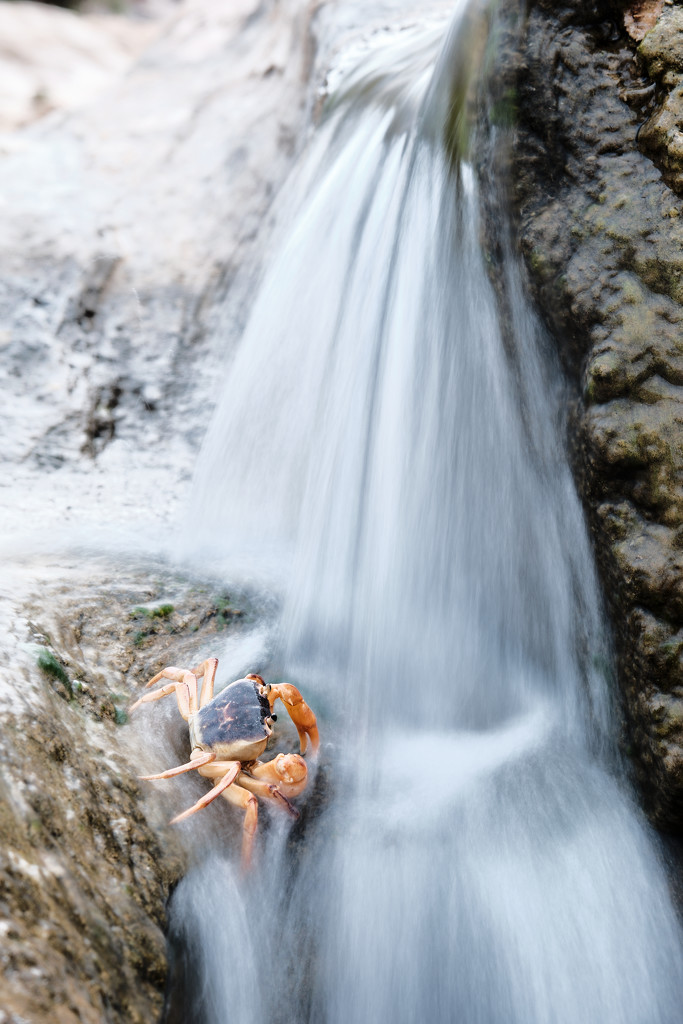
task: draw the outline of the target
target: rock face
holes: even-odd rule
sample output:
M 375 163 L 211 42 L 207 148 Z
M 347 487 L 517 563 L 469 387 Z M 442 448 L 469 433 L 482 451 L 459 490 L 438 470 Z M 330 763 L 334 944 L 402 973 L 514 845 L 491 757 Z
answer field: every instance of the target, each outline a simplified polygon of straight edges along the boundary
M 4 212 L 0 243 L 0 400 L 4 408 L 3 456 L 14 469 L 0 478 L 0 500 L 7 529 L 51 529 L 88 518 L 100 522 L 105 499 L 108 519 L 138 523 L 171 519 L 212 410 L 218 373 L 239 333 L 262 254 L 255 236 L 293 159 L 307 106 L 310 6 L 293 2 L 261 6 L 254 0 L 217 4 L 210 0 L 187 0 L 175 5 L 136 64 L 98 97 L 84 96 L 77 110 L 57 110 L 17 131 L 0 137 L 0 190 Z M 45 7 L 46 14 L 76 20 L 78 15 Z
M 4 85 L 0 102 L 0 133 L 31 122 L 51 111 L 80 106 L 113 83 L 129 68 L 135 55 L 142 50 L 160 28 L 160 20 L 119 18 L 103 16 L 84 18 L 60 7 L 51 7 L 29 0 L 17 0 L 11 3 L 0 3 L 0 77 Z
M 181 764 L 189 757 L 187 730 L 171 699 L 142 707 L 128 724 L 124 713 L 134 691 L 166 664 L 192 665 L 212 654 L 228 665 L 214 633 L 227 641 L 247 623 L 221 594 L 163 573 L 166 534 L 189 490 L 194 462 L 261 267 L 277 197 L 319 98 L 313 91 L 336 56 L 373 17 L 378 30 L 408 7 L 406 0 L 355 0 L 320 5 L 313 0 L 134 0 L 160 21 L 142 28 L 149 45 L 140 53 L 141 25 L 116 27 L 114 17 L 84 24 L 75 13 L 0 0 L 0 25 L 12 26 L 16 46 L 0 42 L 0 65 L 9 84 L 0 103 L 0 402 L 3 410 L 0 487 L 2 573 L 0 589 L 0 1024 L 143 1024 L 159 1019 L 165 984 L 165 906 L 169 891 L 191 854 L 215 843 L 237 850 L 241 815 L 226 805 L 169 831 L 165 823 L 206 791 L 206 780 L 182 777 L 165 786 L 138 783 L 137 775 Z M 184 1023 L 182 981 L 176 979 L 165 1014 Z M 27 25 L 43 25 L 30 46 Z M 248 658 L 262 648 L 247 637 Z
M 53 90 L 48 106 L 35 108 L 33 78 L 21 93 L 23 106 L 4 123 L 32 123 L 0 137 L 0 190 L 4 201 L 0 253 L 0 394 L 3 436 L 0 506 L 6 531 L 0 596 L 0 1023 L 125 1024 L 157 1020 L 163 999 L 165 902 L 187 852 L 165 821 L 197 796 L 203 780 L 180 779 L 164 790 L 139 785 L 136 775 L 186 760 L 187 734 L 170 700 L 131 725 L 124 714 L 133 692 L 167 662 L 190 664 L 216 651 L 214 633 L 241 629 L 243 620 L 225 596 L 164 573 L 143 552 L 133 567 L 112 556 L 68 555 L 103 517 L 139 536 L 145 527 L 160 535 L 176 511 L 212 408 L 220 366 L 240 328 L 261 255 L 255 239 L 294 155 L 309 104 L 313 49 L 324 67 L 334 50 L 332 39 L 368 16 L 368 4 L 184 0 L 153 33 L 155 41 L 123 78 L 116 78 L 138 43 L 112 58 L 102 95 L 80 103 Z M 680 119 L 680 7 L 643 1 L 624 10 L 594 1 L 564 5 L 549 1 L 530 6 L 516 97 L 504 110 L 517 113 L 516 192 L 522 244 L 537 298 L 577 388 L 577 465 L 619 638 L 621 677 L 641 781 L 652 818 L 665 828 L 683 829 L 683 513 L 680 385 L 683 381 Z M 229 809 L 192 827 L 208 842 L 230 840 Z M 22 558 L 18 538 L 27 532 L 27 549 L 51 554 Z M 656 22 L 636 51 L 636 38 L 653 17 Z M 380 21 L 401 3 L 379 3 Z M 343 7 L 340 30 L 326 31 Z
M 159 770 L 189 759 L 189 735 L 172 699 L 138 709 L 131 723 L 125 710 L 145 682 L 166 664 L 194 665 L 216 642 L 251 628 L 249 609 L 205 585 L 191 584 L 160 570 L 152 580 L 128 563 L 112 568 L 62 560 L 58 568 L 32 563 L 30 589 L 20 595 L 20 610 L 6 626 L 2 652 L 0 761 L 0 1009 L 9 1015 L 0 1020 L 100 1024 L 104 1021 L 146 1024 L 160 1017 L 166 979 L 165 914 L 170 887 L 180 878 L 187 862 L 186 833 L 166 826 L 171 813 L 190 805 L 205 788 L 200 779 L 170 786 L 138 781 L 137 775 Z M 192 825 L 192 835 L 208 843 L 230 840 L 231 816 L 228 807 Z
M 157 789 L 136 776 L 188 760 L 187 730 L 171 700 L 139 709 L 132 724 L 124 721 L 132 693 L 165 664 L 193 664 L 215 651 L 214 633 L 240 629 L 244 620 L 222 595 L 165 575 L 140 541 L 145 528 L 157 549 L 186 489 L 199 442 L 212 411 L 219 368 L 241 328 L 244 304 L 261 259 L 255 236 L 292 161 L 307 102 L 311 6 L 295 0 L 263 5 L 258 0 L 159 2 L 160 21 L 150 26 L 104 24 L 36 4 L 0 3 L 0 23 L 11 26 L 22 46 L 0 45 L 0 64 L 17 87 L 0 102 L 0 193 L 3 209 L 0 237 L 0 401 L 4 410 L 0 496 L 3 569 L 0 590 L 0 1024 L 148 1024 L 161 1016 L 166 974 L 165 905 L 192 845 L 165 823 L 206 789 L 204 779 Z M 231 817 L 228 806 L 193 828 L 193 840 L 229 842 Z M 103 521 L 128 532 L 128 550 L 139 550 L 133 565 L 121 562 L 116 543 L 93 533 Z M 141 34 L 154 40 L 133 65 Z M 88 50 L 101 45 L 113 56 L 98 62 Z M 39 60 L 40 39 L 54 63 Z M 42 24 L 31 48 L 28 27 Z
M 664 178 L 679 195 L 683 192 L 683 9 L 668 7 L 662 11 L 660 18 L 653 28 L 644 38 L 639 51 L 649 74 L 658 84 L 662 91 L 662 97 L 651 117 L 641 128 L 638 139 L 641 149 L 649 155 L 661 170 Z
M 575 463 L 614 622 L 631 751 L 648 813 L 659 828 L 683 832 L 683 390 L 683 235 L 681 157 L 683 102 L 683 10 L 670 4 L 621 6 L 597 3 L 532 4 L 523 33 L 522 64 L 517 79 L 518 128 L 514 158 L 515 193 L 521 243 L 537 303 L 556 341 L 576 392 L 574 423 Z M 654 25 L 638 46 L 633 37 L 634 15 L 651 17 Z

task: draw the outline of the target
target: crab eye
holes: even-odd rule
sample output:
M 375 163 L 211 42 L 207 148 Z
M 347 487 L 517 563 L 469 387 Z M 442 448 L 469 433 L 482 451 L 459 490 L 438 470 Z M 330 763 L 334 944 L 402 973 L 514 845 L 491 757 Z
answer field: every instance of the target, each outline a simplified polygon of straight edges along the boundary
M 277 714 L 273 714 L 270 716 L 272 722 L 276 722 L 277 720 Z

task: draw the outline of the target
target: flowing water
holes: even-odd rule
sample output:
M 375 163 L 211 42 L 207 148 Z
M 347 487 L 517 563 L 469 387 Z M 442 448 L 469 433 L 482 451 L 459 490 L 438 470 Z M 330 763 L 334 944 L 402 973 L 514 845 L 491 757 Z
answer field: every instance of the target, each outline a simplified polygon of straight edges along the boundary
M 483 210 L 505 200 L 481 153 L 497 129 L 471 130 L 467 116 L 486 83 L 473 69 L 491 67 L 496 18 L 491 4 L 460 1 L 450 25 L 388 33 L 331 78 L 326 112 L 293 183 L 297 212 L 255 301 L 249 325 L 235 357 L 195 480 L 187 552 L 202 550 L 236 580 L 271 580 L 282 604 L 271 628 L 222 660 L 224 682 L 248 667 L 297 682 L 318 714 L 325 743 L 306 822 L 292 834 L 277 820 L 261 834 L 257 870 L 243 882 L 230 858 L 216 852 L 185 879 L 174 897 L 172 930 L 186 974 L 185 1018 L 213 1024 L 236 1022 L 538 1024 L 656 1024 L 681 1020 L 681 941 L 655 844 L 622 780 L 613 746 L 607 679 L 610 662 L 591 553 L 563 448 L 560 377 L 528 303 L 504 218 L 497 227 L 496 289 L 483 241 Z

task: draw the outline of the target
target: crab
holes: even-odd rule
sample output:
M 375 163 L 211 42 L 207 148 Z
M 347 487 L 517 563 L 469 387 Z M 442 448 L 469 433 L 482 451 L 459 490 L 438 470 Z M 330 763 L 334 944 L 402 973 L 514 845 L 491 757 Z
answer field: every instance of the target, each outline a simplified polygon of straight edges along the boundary
M 296 687 L 287 683 L 267 685 L 261 676 L 252 673 L 232 683 L 214 697 L 214 683 L 218 662 L 217 658 L 208 658 L 192 671 L 171 666 L 164 668 L 146 684 L 147 689 L 165 679 L 168 683 L 144 695 L 131 706 L 131 712 L 144 703 L 155 701 L 175 693 L 181 716 L 188 722 L 191 746 L 191 760 L 187 763 L 153 775 L 141 776 L 146 781 L 168 779 L 193 770 L 213 782 L 213 788 L 193 805 L 172 819 L 170 825 L 180 822 L 208 805 L 220 795 L 244 811 L 242 850 L 242 863 L 245 868 L 250 865 L 258 820 L 258 796 L 276 804 L 294 817 L 299 815 L 290 801 L 304 791 L 307 783 L 307 764 L 299 754 L 278 754 L 271 762 L 260 761 L 277 716 L 273 712 L 274 703 L 280 698 L 298 731 L 301 754 L 305 752 L 309 743 L 314 753 L 319 749 L 319 739 L 316 718 Z M 199 678 L 203 684 L 198 692 Z

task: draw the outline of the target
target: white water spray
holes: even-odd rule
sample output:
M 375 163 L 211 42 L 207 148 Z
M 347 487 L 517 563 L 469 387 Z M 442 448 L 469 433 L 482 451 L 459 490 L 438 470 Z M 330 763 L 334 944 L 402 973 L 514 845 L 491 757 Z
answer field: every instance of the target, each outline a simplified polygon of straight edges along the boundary
M 235 885 L 226 860 L 185 880 L 175 900 L 174 929 L 193 963 L 192 1013 L 209 1024 L 233 1022 L 540 1024 L 675 1024 L 683 991 L 680 936 L 655 846 L 610 758 L 610 711 L 604 675 L 608 658 L 590 549 L 556 421 L 559 379 L 543 353 L 543 334 L 524 298 L 513 253 L 497 272 L 507 303 L 504 323 L 482 249 L 481 193 L 496 183 L 480 181 L 472 163 L 443 144 L 461 66 L 482 37 L 487 5 L 460 2 L 439 60 L 433 34 L 406 34 L 341 77 L 301 173 L 309 191 L 288 239 L 265 280 L 226 385 L 197 476 L 192 535 L 243 578 L 276 564 L 286 584 L 269 666 L 298 683 L 321 716 L 328 797 L 293 849 L 277 828 L 262 842 L 260 871 L 245 886 Z

